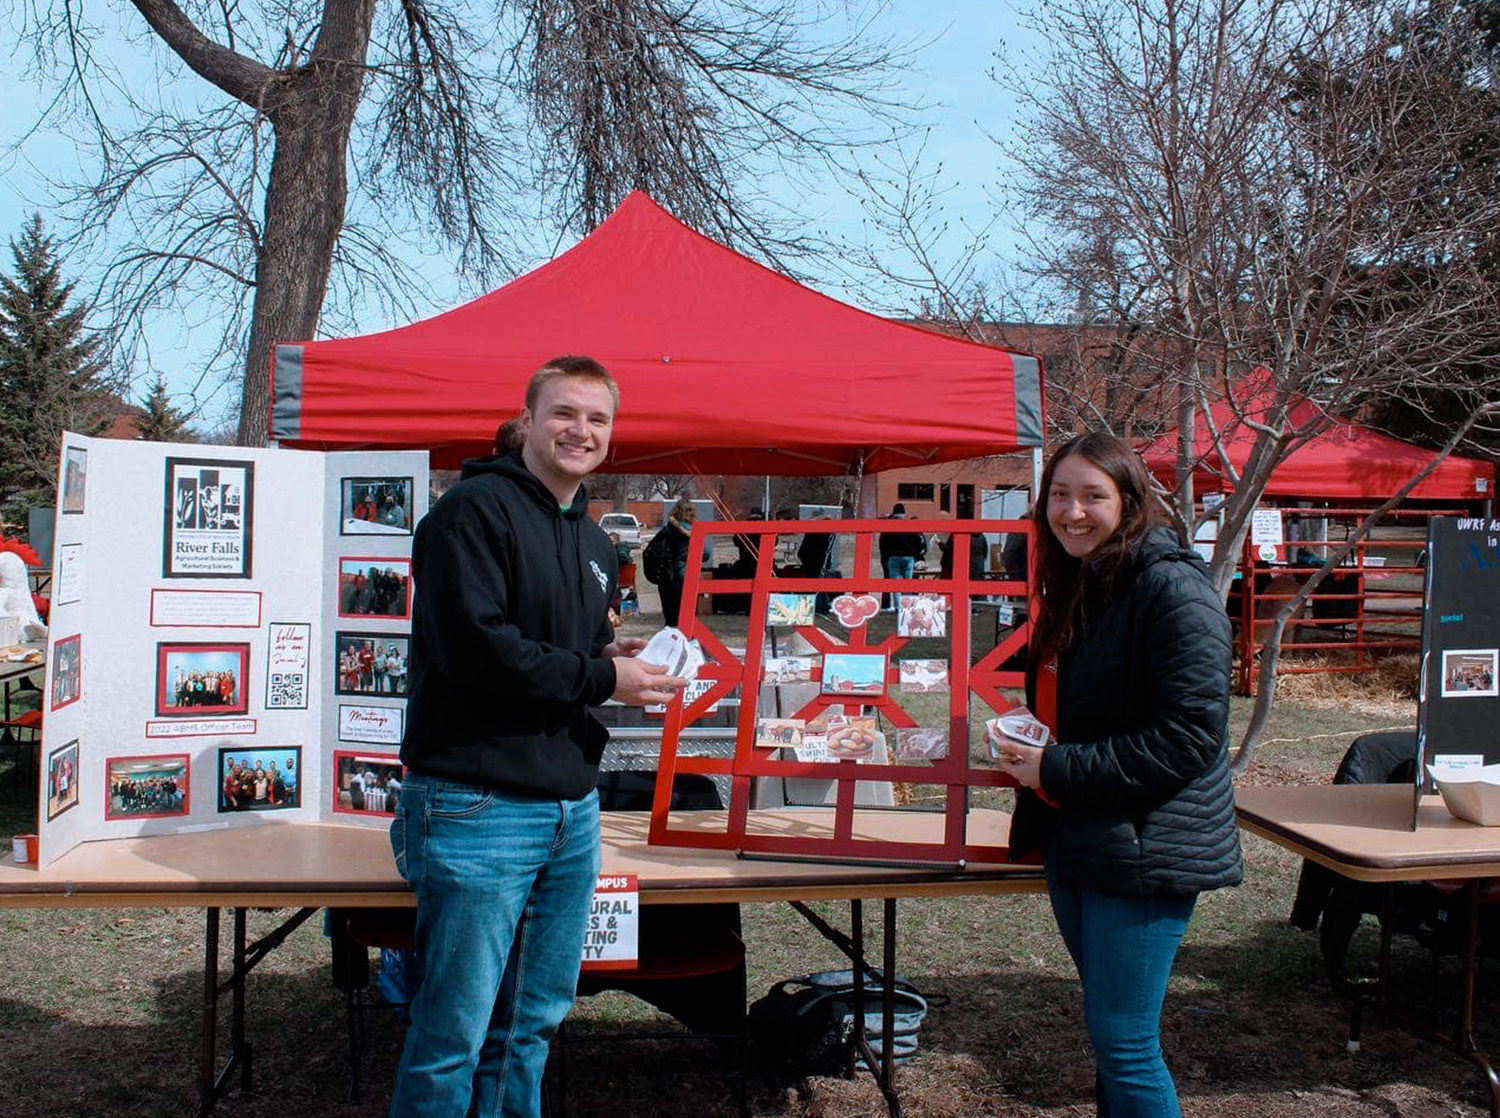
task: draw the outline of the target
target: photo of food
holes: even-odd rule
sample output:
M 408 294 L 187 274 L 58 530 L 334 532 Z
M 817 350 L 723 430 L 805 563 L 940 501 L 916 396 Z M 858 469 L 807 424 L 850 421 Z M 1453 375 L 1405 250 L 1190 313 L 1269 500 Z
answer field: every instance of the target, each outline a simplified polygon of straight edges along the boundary
M 946 598 L 941 595 L 924 595 L 902 594 L 897 617 L 897 635 L 908 637 L 946 637 L 946 617 L 947 609 Z
M 209 717 L 230 714 L 242 714 L 248 711 L 247 680 L 249 644 L 162 643 L 157 646 L 158 665 L 156 714 L 160 717 Z
M 824 694 L 881 695 L 886 691 L 886 657 L 882 654 L 858 653 L 829 653 L 824 656 L 821 680 L 821 690 Z
M 898 661 L 900 691 L 910 693 L 926 693 L 945 692 L 949 691 L 948 661 L 943 659 L 915 659 Z
M 106 786 L 108 791 L 104 818 L 111 820 L 188 815 L 190 806 L 189 757 L 181 754 L 141 757 L 118 757 L 106 759 Z
M 777 593 L 769 596 L 767 624 L 774 627 L 784 627 L 805 626 L 814 624 L 815 608 L 815 595 L 807 594 Z
M 761 718 L 757 722 L 755 745 L 763 749 L 794 748 L 800 746 L 805 723 L 799 719 Z
M 943 760 L 948 754 L 948 735 L 946 729 L 937 727 L 915 727 L 911 728 L 896 728 L 895 759 L 900 762 Z
M 863 760 L 872 758 L 878 744 L 883 755 L 884 736 L 877 730 L 875 718 L 840 718 L 830 719 L 826 747 L 829 760 Z
M 1500 657 L 1500 650 L 1492 649 L 1444 650 L 1442 657 L 1442 697 L 1476 697 L 1495 696 L 1500 693 L 1497 689 L 1497 661 Z

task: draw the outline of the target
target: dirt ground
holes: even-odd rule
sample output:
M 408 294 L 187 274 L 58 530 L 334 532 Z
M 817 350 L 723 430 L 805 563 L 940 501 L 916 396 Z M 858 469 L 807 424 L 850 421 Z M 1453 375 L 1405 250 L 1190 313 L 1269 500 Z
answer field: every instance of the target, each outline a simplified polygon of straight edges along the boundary
M 1178 959 L 1164 1014 L 1164 1046 L 1189 1118 L 1429 1118 L 1483 1115 L 1487 1106 L 1481 1074 L 1470 1060 L 1420 1041 L 1378 1016 L 1367 1019 L 1360 1051 L 1346 1051 L 1348 1004 L 1325 979 L 1315 936 L 1286 925 L 1301 862 L 1263 840 L 1245 838 L 1246 883 L 1203 897 Z M 197 910 L 0 910 L 0 1118 L 59 1118 L 83 1115 L 173 1116 L 195 1114 L 203 917 Z M 899 914 L 900 971 L 935 1001 L 921 1032 L 919 1056 L 896 1077 L 906 1118 L 1053 1118 L 1093 1114 L 1091 1068 L 1077 983 L 1042 896 L 902 901 Z M 363 1118 L 386 1114 L 404 1027 L 386 1008 L 368 1013 L 363 1102 L 348 1104 L 344 1007 L 330 980 L 328 947 L 316 917 L 303 926 L 250 977 L 248 1029 L 254 1048 L 254 1093 L 226 1097 L 216 1113 L 239 1118 L 329 1115 Z M 570 1028 L 566 1114 L 576 1116 L 715 1118 L 734 1116 L 735 1062 L 710 1045 L 692 1042 L 586 1043 L 590 1035 L 662 1025 L 642 1004 L 619 994 L 580 1001 Z M 1246 783 L 1279 784 L 1325 781 L 1354 733 L 1411 724 L 1415 706 L 1399 684 L 1377 678 L 1335 688 L 1310 677 L 1287 684 Z M 783 977 L 841 965 L 840 956 L 784 904 L 743 905 L 751 1000 Z M 801 1085 L 769 1081 L 751 1052 L 748 1063 L 750 1112 L 758 1118 L 872 1118 L 887 1111 L 871 1079 L 815 1078 Z M 1431 1006 L 1443 1024 L 1452 1012 L 1454 965 L 1405 940 L 1397 945 L 1402 992 Z M 1494 1017 L 1498 981 L 1491 967 L 1481 975 L 1480 1043 L 1500 1052 Z M 1356 940 L 1350 973 L 1370 971 L 1376 942 L 1369 920 Z M 252 912 L 251 937 L 270 931 L 287 913 Z M 847 919 L 847 905 L 819 904 L 818 911 L 835 924 Z M 11 795 L 9 773 L 0 763 L 0 800 Z M 1248 708 L 1237 700 L 1234 720 L 1243 725 Z

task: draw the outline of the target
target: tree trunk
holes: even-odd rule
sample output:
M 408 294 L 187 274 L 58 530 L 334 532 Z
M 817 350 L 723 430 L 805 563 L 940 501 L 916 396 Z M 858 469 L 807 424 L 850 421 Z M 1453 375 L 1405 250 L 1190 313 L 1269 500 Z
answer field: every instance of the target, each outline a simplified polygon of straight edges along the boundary
M 274 344 L 313 338 L 324 298 L 347 203 L 347 154 L 354 116 L 358 105 L 374 10 L 374 0 L 331 0 L 325 9 L 325 30 L 308 65 L 294 73 L 270 115 L 276 138 L 265 205 L 264 235 L 256 263 L 256 282 L 243 385 L 238 444 L 248 446 L 265 445 L 269 428 L 271 358 Z M 343 34 L 328 34 L 336 24 Z

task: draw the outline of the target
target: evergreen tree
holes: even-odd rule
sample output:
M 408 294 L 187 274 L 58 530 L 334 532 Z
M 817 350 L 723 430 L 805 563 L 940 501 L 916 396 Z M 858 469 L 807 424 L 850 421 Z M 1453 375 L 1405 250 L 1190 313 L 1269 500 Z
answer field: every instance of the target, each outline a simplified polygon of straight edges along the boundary
M 85 308 L 70 305 L 74 285 L 62 279 L 62 261 L 37 212 L 17 241 L 11 240 L 14 275 L 0 275 L 0 516 L 24 525 L 28 506 L 53 504 L 62 432 L 66 429 L 85 434 L 100 434 L 108 424 L 109 397 L 102 377 L 106 366 L 103 336 L 85 330 Z
M 138 421 L 138 438 L 142 440 L 169 442 L 193 441 L 193 434 L 188 427 L 190 415 L 171 406 L 163 375 L 159 372 L 143 404 L 144 414 Z

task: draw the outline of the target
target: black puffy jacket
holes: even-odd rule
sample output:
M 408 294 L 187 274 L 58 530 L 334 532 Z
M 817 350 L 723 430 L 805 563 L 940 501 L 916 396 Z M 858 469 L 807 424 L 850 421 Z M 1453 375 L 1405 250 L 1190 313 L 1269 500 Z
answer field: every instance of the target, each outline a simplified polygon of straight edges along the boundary
M 1083 627 L 1059 659 L 1057 741 L 1044 750 L 1041 789 L 1061 806 L 1052 810 L 1026 789 L 1019 792 L 1010 841 L 1016 854 L 1050 847 L 1056 875 L 1063 884 L 1120 896 L 1177 895 L 1240 883 L 1241 857 L 1226 752 L 1226 736 L 1231 648 L 1229 622 L 1200 557 L 1164 528 L 1152 529 L 1126 558 L 1109 598 L 1088 600 Z M 1034 699 L 1034 664 L 1028 672 L 1028 696 Z

